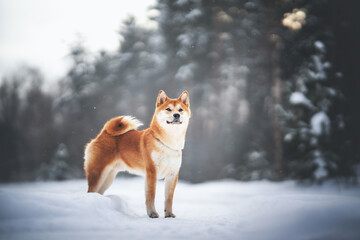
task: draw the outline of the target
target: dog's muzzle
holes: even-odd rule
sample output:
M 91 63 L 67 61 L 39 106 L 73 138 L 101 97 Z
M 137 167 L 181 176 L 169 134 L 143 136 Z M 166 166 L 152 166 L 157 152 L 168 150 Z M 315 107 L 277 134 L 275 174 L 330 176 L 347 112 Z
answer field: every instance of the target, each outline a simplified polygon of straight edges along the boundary
M 180 120 L 180 114 L 176 113 L 172 115 L 174 116 L 172 117 L 174 117 L 172 121 L 170 122 L 171 121 L 166 121 L 168 125 L 169 124 L 182 124 L 182 122 Z

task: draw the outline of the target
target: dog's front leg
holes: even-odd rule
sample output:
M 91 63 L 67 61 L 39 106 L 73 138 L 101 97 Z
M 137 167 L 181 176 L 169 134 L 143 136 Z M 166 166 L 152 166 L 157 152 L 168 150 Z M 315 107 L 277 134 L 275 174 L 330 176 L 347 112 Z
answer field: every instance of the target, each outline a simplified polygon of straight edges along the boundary
M 172 209 L 173 197 L 174 193 L 178 178 L 178 173 L 176 174 L 170 175 L 165 178 L 165 210 L 164 208 L 166 218 L 170 217 L 174 218 L 176 217 L 174 213 L 173 215 Z
M 154 203 L 156 190 L 156 183 L 157 181 L 156 170 L 154 166 L 152 166 L 147 169 L 146 178 L 146 185 L 145 189 L 146 195 L 146 203 L 147 213 L 150 218 L 158 218 L 159 216 L 157 212 L 156 211 Z

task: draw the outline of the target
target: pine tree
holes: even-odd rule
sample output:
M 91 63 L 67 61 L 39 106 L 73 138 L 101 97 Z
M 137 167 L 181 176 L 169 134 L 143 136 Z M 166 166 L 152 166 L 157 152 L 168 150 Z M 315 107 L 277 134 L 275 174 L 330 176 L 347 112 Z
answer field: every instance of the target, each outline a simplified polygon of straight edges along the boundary
M 296 176 L 302 179 L 308 179 L 321 180 L 326 178 L 329 174 L 327 169 L 331 168 L 335 165 L 332 163 L 326 148 L 326 142 L 331 138 L 331 121 L 329 117 L 330 108 L 337 94 L 336 90 L 327 86 L 327 81 L 329 77 L 329 69 L 331 65 L 325 60 L 326 49 L 324 45 L 321 41 L 314 41 L 314 54 L 299 69 L 299 73 L 294 76 L 293 90 L 289 97 L 289 101 L 293 109 L 289 118 L 289 123 L 284 140 L 290 146 L 287 149 L 287 156 L 290 160 L 289 167 Z
M 298 16 L 306 16 L 305 20 L 300 24 L 300 28 L 293 29 L 288 35 L 284 35 L 286 40 L 286 46 L 283 53 L 283 62 L 284 76 L 288 75 L 290 80 L 284 84 L 284 98 L 288 100 L 288 104 L 284 104 L 285 110 L 283 116 L 285 120 L 284 129 L 284 137 L 285 149 L 284 156 L 288 163 L 289 176 L 299 179 L 321 182 L 326 179 L 336 177 L 343 177 L 347 178 L 352 176 L 352 160 L 348 158 L 344 152 L 346 141 L 344 134 L 345 124 L 343 115 L 339 106 L 343 97 L 338 83 L 342 74 L 337 72 L 330 60 L 331 53 L 328 48 L 334 44 L 332 29 L 329 25 L 325 9 L 331 7 L 331 3 L 325 2 L 320 3 L 309 1 L 302 1 L 302 8 L 298 7 L 284 17 L 283 24 L 287 27 L 299 20 L 296 16 L 289 21 L 284 20 L 292 14 Z
M 48 93 L 44 92 L 43 87 L 43 77 L 40 71 L 34 68 L 28 67 L 20 67 L 15 74 L 8 79 L 5 79 L 0 88 L 0 149 L 1 181 L 35 180 L 36 173 L 42 162 L 48 161 L 56 147 L 57 133 L 54 122 L 52 107 L 53 97 Z
M 171 86 L 178 91 L 189 88 L 192 102 L 192 111 L 197 112 L 192 119 L 192 129 L 187 142 L 196 150 L 189 153 L 190 163 L 184 162 L 183 167 L 189 169 L 190 176 L 199 176 L 198 171 L 202 173 L 203 178 L 235 177 L 243 179 L 251 179 L 251 172 L 261 169 L 258 178 L 266 177 L 261 171 L 268 167 L 268 159 L 264 160 L 266 148 L 262 144 L 267 142 L 259 131 L 259 127 L 268 125 L 256 120 L 261 116 L 267 116 L 267 110 L 258 99 L 265 99 L 266 85 L 259 87 L 259 83 L 266 84 L 266 72 L 261 64 L 266 64 L 265 57 L 261 57 L 255 49 L 259 49 L 263 44 L 264 25 L 259 24 L 263 21 L 264 7 L 260 1 L 202 1 L 198 0 L 168 1 L 159 1 L 157 9 L 160 9 L 159 26 L 165 38 L 167 58 L 167 71 L 163 74 L 167 76 Z M 261 152 L 262 158 L 253 168 L 255 160 L 247 157 L 254 151 Z M 253 118 L 252 122 L 256 124 L 249 128 L 249 117 Z M 253 83 L 249 83 L 249 76 L 253 77 Z M 252 135 L 251 130 L 263 139 Z M 247 94 L 255 89 L 256 94 Z M 195 164 L 191 159 L 197 159 Z M 256 113 L 250 116 L 252 112 Z

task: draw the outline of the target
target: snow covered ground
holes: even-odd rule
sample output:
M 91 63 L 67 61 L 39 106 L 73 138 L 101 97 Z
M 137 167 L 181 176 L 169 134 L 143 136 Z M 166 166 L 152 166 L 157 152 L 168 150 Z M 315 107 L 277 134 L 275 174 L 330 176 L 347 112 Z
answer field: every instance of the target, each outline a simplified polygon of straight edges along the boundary
M 304 239 L 360 239 L 360 189 L 329 185 L 323 186 L 303 187 L 297 186 L 294 182 L 272 183 L 266 181 L 245 183 L 228 180 L 191 185 L 180 181 L 175 192 L 174 207 L 175 219 L 163 218 L 163 181 L 158 182 L 156 206 L 161 217 L 157 219 L 147 218 L 144 202 L 144 180 L 140 178 L 117 178 L 105 195 L 86 194 L 86 180 L 75 180 L 63 182 L 44 182 L 0 185 L 0 239 L 104 239 L 188 239 L 240 239 L 244 240 L 259 239 L 289 240 Z

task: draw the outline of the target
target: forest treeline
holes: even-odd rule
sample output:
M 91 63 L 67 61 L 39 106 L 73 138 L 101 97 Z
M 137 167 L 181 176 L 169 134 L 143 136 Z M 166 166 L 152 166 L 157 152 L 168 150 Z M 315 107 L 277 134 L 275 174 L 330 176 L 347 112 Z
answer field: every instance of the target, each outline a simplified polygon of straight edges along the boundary
M 45 91 L 43 85 L 46 80 L 38 69 L 24 67 L 2 79 L 0 90 L 0 181 L 53 180 L 84 177 L 82 167 L 84 145 L 99 132 L 103 125 L 109 118 L 120 115 L 133 115 L 148 125 L 154 112 L 157 93 L 161 89 L 165 90 L 168 96 L 175 98 L 184 90 L 188 90 L 190 94 L 192 117 L 188 131 L 180 178 L 194 182 L 225 178 L 232 178 L 246 181 L 262 179 L 276 180 L 295 179 L 307 182 L 320 182 L 329 179 L 352 181 L 356 179 L 356 169 L 360 162 L 359 145 L 359 115 L 357 105 L 360 99 L 357 93 L 359 87 L 357 63 L 360 48 L 354 47 L 360 42 L 359 23 L 356 18 L 358 1 L 346 2 L 323 0 L 314 1 L 260 0 L 176 0 L 158 0 L 152 11 L 152 20 L 158 24 L 156 30 L 139 26 L 131 16 L 124 22 L 119 33 L 120 42 L 118 51 L 90 54 L 80 41 L 69 49 L 72 64 L 67 74 L 56 83 L 55 90 Z

